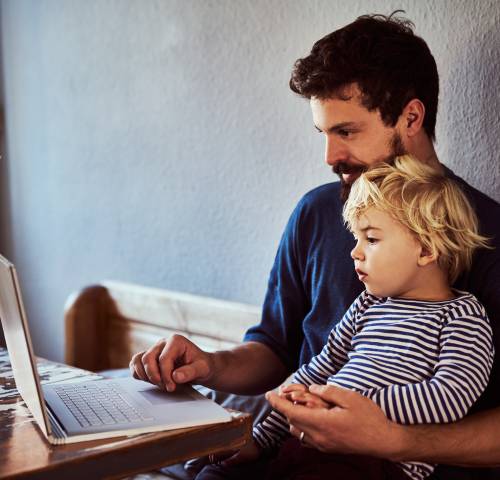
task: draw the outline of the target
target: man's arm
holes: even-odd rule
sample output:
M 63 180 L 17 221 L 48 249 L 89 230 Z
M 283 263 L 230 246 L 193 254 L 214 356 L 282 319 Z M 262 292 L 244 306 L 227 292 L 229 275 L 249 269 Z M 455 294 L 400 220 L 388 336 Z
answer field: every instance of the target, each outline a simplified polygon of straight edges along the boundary
M 359 454 L 385 458 L 394 461 L 417 461 L 473 467 L 489 467 L 500 466 L 500 441 L 498 435 L 500 428 L 500 408 L 487 411 L 472 415 L 456 423 L 431 425 L 401 425 L 387 419 L 382 410 L 371 400 L 356 392 L 334 386 L 323 386 L 315 385 L 310 387 L 310 391 L 325 401 L 335 406 L 329 409 L 311 409 L 291 402 L 273 393 L 268 393 L 267 397 L 273 407 L 285 415 L 292 426 L 291 433 L 297 437 L 304 431 L 306 443 L 322 451 L 334 453 Z
M 466 467 L 500 467 L 500 441 L 499 437 L 500 425 L 500 407 L 490 410 L 481 412 L 467 417 L 460 422 L 441 425 L 417 425 L 405 427 L 408 431 L 403 433 L 397 457 L 419 461 L 427 461 L 435 463 L 448 464 Z
M 261 393 L 280 384 L 294 368 L 299 357 L 303 339 L 302 322 L 309 308 L 309 301 L 305 292 L 302 277 L 304 266 L 304 258 L 308 255 L 297 245 L 301 232 L 310 232 L 310 227 L 300 228 L 309 201 L 305 198 L 298 204 L 288 222 L 282 237 L 270 276 L 260 324 L 250 328 L 245 335 L 245 343 L 231 350 L 212 353 L 204 352 L 184 337 L 176 334 L 167 340 L 162 339 L 145 352 L 139 352 L 134 355 L 130 363 L 132 374 L 136 377 L 173 391 L 177 383 L 195 382 L 215 389 L 242 394 L 252 394 Z M 305 245 L 309 245 L 310 241 L 304 240 Z M 314 223 L 314 217 L 308 223 Z
M 177 384 L 192 383 L 198 383 L 213 389 L 240 394 L 249 395 L 260 393 L 273 388 L 284 380 L 287 375 L 286 368 L 278 356 L 266 345 L 256 342 L 246 342 L 230 350 L 214 352 L 206 352 L 202 350 L 189 340 L 181 335 L 173 335 L 169 340 L 162 339 L 146 351 L 135 353 L 130 363 L 130 369 L 134 377 L 157 385 L 170 391 L 174 391 Z
M 244 395 L 262 394 L 267 390 L 274 388 L 285 380 L 289 374 L 287 369 L 279 357 L 267 345 L 257 342 L 246 342 L 230 350 L 216 352 L 212 354 L 215 366 L 212 377 L 204 385 L 212 389 Z

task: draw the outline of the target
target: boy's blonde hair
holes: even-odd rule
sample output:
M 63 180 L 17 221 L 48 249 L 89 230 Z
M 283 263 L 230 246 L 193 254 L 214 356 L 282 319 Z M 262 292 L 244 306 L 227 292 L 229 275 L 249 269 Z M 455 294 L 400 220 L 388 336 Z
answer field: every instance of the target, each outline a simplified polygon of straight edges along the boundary
M 393 165 L 383 163 L 363 173 L 353 184 L 347 201 L 343 210 L 343 216 L 348 228 L 352 230 L 354 222 L 368 209 L 372 207 L 388 213 L 412 232 L 425 250 L 436 256 L 438 264 L 447 274 L 451 285 L 462 271 L 470 268 L 474 250 L 479 247 L 488 247 L 487 238 L 479 235 L 477 218 L 466 197 L 456 183 L 434 169 L 420 162 L 410 155 L 396 157 Z

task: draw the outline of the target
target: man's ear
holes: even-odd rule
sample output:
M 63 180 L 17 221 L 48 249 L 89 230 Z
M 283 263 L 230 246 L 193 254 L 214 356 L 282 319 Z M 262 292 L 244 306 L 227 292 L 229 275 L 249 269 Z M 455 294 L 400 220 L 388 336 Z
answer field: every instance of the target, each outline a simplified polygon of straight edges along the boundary
M 425 105 L 417 98 L 410 100 L 404 108 L 399 120 L 402 130 L 409 138 L 415 135 L 422 129 L 425 116 Z
M 417 262 L 418 265 L 423 267 L 437 261 L 438 255 L 435 253 L 424 247 L 421 247 L 420 255 L 419 256 Z

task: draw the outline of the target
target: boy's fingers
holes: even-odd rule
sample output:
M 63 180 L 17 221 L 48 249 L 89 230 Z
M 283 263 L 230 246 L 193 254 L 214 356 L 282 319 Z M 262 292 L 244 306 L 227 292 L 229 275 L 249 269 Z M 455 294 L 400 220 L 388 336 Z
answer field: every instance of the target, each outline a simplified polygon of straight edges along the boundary
M 301 406 L 299 403 L 295 404 L 291 401 L 283 398 L 273 392 L 266 392 L 266 399 L 268 400 L 272 407 L 279 411 L 289 419 L 289 423 L 294 423 L 292 420 L 304 418 L 309 410 L 307 407 Z
M 359 394 L 348 389 L 331 385 L 311 385 L 309 388 L 310 392 L 319 397 L 323 400 L 329 403 L 333 406 L 338 406 L 344 408 L 348 406 L 353 400 Z

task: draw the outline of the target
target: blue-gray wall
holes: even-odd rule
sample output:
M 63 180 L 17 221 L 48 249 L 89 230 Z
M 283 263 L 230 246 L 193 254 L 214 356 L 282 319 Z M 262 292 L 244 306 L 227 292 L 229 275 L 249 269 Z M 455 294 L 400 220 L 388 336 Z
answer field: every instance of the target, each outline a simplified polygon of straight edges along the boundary
M 491 196 L 500 201 L 499 123 L 500 7 L 499 1 L 442 0 L 438 1 L 230 0 L 99 1 L 1 0 L 2 83 L 6 118 L 5 156 L 1 164 L 1 225 L 0 250 L 18 265 L 37 353 L 61 360 L 63 349 L 62 307 L 69 292 L 102 279 L 115 279 L 257 304 L 261 304 L 277 243 L 287 218 L 300 196 L 314 186 L 334 179 L 323 163 L 323 140 L 313 129 L 307 102 L 294 97 L 286 85 L 294 59 L 307 53 L 314 40 L 364 13 L 404 8 L 435 54 L 441 76 L 441 106 L 437 127 L 438 149 L 442 161 Z

